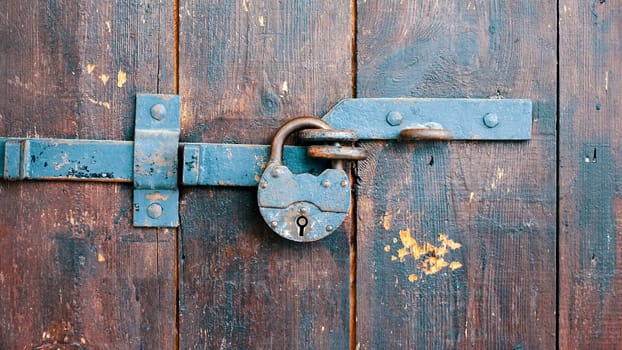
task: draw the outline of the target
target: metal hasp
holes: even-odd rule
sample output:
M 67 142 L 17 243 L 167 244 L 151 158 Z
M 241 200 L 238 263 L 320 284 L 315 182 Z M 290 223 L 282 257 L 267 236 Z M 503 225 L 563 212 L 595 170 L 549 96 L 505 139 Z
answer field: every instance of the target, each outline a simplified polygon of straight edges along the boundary
M 446 99 L 410 98 L 358 98 L 356 99 L 344 99 L 332 108 L 322 119 L 331 125 L 333 129 L 356 130 L 358 140 L 387 140 L 400 139 L 400 134 L 408 134 L 403 130 L 420 129 L 444 130 L 448 133 L 438 138 L 457 140 L 531 140 L 532 110 L 531 100 L 519 99 Z
M 134 226 L 141 227 L 177 227 L 179 223 L 178 207 L 179 203 L 179 192 L 177 186 L 178 153 L 180 128 L 180 97 L 175 95 L 164 95 L 138 94 L 136 102 L 136 108 L 133 173 L 134 191 L 133 207 L 134 211 Z

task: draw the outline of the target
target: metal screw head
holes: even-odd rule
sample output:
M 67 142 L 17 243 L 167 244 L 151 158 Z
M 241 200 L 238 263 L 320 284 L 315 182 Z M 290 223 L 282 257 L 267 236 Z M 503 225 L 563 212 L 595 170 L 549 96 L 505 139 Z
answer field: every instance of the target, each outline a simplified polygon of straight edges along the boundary
M 322 183 L 322 186 L 326 188 L 330 187 L 330 182 L 328 180 L 324 180 Z
M 387 114 L 386 118 L 386 122 L 390 125 L 392 126 L 396 126 L 401 125 L 402 121 L 403 121 L 403 117 L 401 113 L 397 111 L 392 111 Z
M 340 184 L 342 187 L 346 187 L 347 186 L 347 182 L 346 180 L 342 180 L 340 183 Z
M 260 183 L 260 188 L 264 189 L 267 188 L 267 183 L 263 182 Z
M 496 113 L 488 113 L 484 115 L 483 120 L 484 124 L 489 128 L 493 128 L 497 126 L 499 123 L 499 119 Z
M 334 227 L 331 225 L 327 225 L 325 228 L 327 232 L 330 232 L 334 230 Z
M 282 175 L 282 169 L 276 167 L 272 169 L 271 173 L 272 177 L 277 178 L 281 175 Z
M 153 203 L 148 206 L 147 211 L 148 216 L 153 219 L 156 219 L 162 216 L 163 212 L 163 210 L 162 206 L 158 203 Z
M 160 121 L 164 119 L 166 114 L 166 109 L 164 105 L 162 104 L 156 104 L 151 107 L 151 108 L 150 112 L 153 119 Z
M 304 207 L 301 207 L 299 210 L 300 213 L 303 214 L 304 214 L 308 213 L 308 208 Z
M 278 222 L 276 221 L 271 221 L 270 225 L 272 226 L 270 227 L 276 227 L 278 226 Z

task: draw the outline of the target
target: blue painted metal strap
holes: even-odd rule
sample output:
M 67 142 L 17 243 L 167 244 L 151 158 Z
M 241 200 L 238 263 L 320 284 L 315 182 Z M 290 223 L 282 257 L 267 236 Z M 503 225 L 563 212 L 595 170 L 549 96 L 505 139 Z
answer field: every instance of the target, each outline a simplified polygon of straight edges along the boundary
M 170 95 L 138 94 L 136 104 L 135 133 L 133 160 L 134 200 L 134 226 L 143 227 L 177 227 L 179 223 L 178 207 L 179 203 L 179 192 L 177 188 L 178 148 L 180 129 L 180 96 Z
M 62 180 L 85 181 L 123 182 L 132 182 L 133 177 L 132 164 L 133 142 L 119 141 L 84 140 L 64 139 L 36 139 L 0 138 L 0 151 L 4 156 L 0 158 L 0 169 L 2 169 L 3 178 L 9 180 Z
M 416 98 L 360 98 L 356 99 L 344 99 L 325 115 L 322 119 L 330 124 L 333 129 L 348 129 L 357 131 L 358 140 L 385 140 L 398 139 L 401 129 L 413 127 L 417 128 L 434 123 L 439 124 L 444 129 L 450 131 L 454 140 L 527 140 L 531 138 L 532 111 L 532 105 L 530 100 L 517 99 L 438 99 Z
M 257 186 L 261 176 L 269 160 L 271 146 L 234 144 L 216 144 L 184 143 L 182 181 L 184 185 L 240 186 Z M 307 173 L 318 174 L 327 167 L 327 162 L 307 157 L 307 147 L 291 146 L 284 146 L 284 163 L 294 173 Z

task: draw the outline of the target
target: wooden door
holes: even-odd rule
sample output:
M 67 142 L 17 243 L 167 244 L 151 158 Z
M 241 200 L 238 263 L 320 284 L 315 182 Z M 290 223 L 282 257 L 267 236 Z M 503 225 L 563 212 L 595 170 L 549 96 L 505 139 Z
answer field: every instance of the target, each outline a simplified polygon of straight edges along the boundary
M 622 287 L 617 261 L 620 202 L 618 144 L 622 64 L 622 4 L 619 0 L 505 1 L 347 1 L 343 0 L 277 1 L 160 1 L 0 1 L 0 136 L 130 140 L 133 136 L 134 100 L 139 91 L 182 95 L 182 141 L 268 144 L 276 128 L 297 115 L 324 115 L 338 100 L 349 97 L 426 97 L 531 98 L 534 106 L 531 142 L 438 142 L 432 143 L 364 142 L 371 157 L 350 167 L 354 204 L 346 222 L 329 238 L 307 245 L 282 240 L 268 229 L 259 216 L 254 188 L 212 187 L 181 188 L 179 229 L 149 229 L 132 227 L 130 184 L 53 182 L 0 182 L 0 349 L 432 349 L 475 348 L 529 349 L 620 348 L 621 304 L 616 298 Z

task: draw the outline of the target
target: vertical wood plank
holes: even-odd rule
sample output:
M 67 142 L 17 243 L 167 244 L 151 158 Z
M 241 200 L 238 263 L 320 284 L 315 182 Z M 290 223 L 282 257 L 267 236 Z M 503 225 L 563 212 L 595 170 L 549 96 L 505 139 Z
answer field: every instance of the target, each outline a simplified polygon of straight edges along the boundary
M 528 142 L 373 143 L 368 146 L 372 158 L 359 163 L 357 223 L 357 349 L 535 348 L 550 349 L 555 348 L 556 155 L 555 146 L 556 76 L 556 3 L 552 1 L 435 1 L 364 1 L 358 3 L 357 86 L 358 97 L 418 97 L 529 98 L 534 101 L 533 139 Z
M 133 229 L 131 217 L 132 189 L 128 185 L 37 182 L 13 183 L 0 181 L 0 349 L 20 349 L 61 347 L 106 349 L 173 348 L 175 319 L 175 230 Z M 3 1 L 0 5 L 0 96 L 0 136 L 129 139 L 133 134 L 135 92 L 174 92 L 174 47 L 172 5 L 153 1 L 115 1 Z
M 327 349 L 344 349 L 349 347 L 349 233 L 348 223 L 327 239 L 312 244 L 299 244 L 281 239 L 265 226 L 257 209 L 256 188 L 190 188 L 183 192 L 181 201 L 180 276 L 180 348 Z M 180 92 L 183 96 L 182 140 L 188 141 L 268 144 L 279 125 L 294 117 L 304 115 L 320 116 L 341 99 L 350 96 L 352 88 L 351 65 L 351 7 L 348 1 L 315 0 L 302 2 L 280 1 L 182 1 L 180 5 Z
M 622 262 L 619 258 L 622 251 L 622 243 L 618 236 L 622 229 L 622 206 L 621 181 L 622 153 L 620 155 L 622 123 L 620 118 L 622 89 L 622 30 L 622 2 L 617 0 L 574 1 L 564 0 L 559 2 L 560 58 L 560 134 L 559 141 L 560 163 L 559 271 L 560 275 L 559 316 L 559 348 L 564 349 L 587 348 L 619 348 L 622 341 L 622 303 L 619 298 L 622 288 Z

